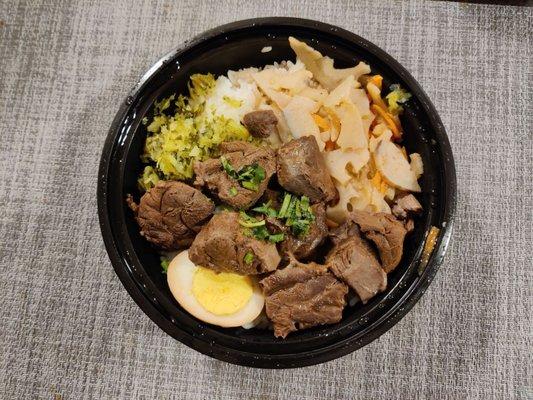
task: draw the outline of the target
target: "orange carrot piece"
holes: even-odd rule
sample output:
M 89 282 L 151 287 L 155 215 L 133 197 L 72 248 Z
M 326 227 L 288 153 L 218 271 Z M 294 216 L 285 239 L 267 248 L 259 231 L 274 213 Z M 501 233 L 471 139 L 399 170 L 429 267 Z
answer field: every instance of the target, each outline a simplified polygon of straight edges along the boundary
M 380 75 L 374 75 L 370 80 L 373 84 L 377 86 L 380 90 L 382 89 L 382 85 L 383 77 Z
M 400 129 L 396 124 L 394 120 L 390 114 L 377 104 L 372 104 L 370 108 L 376 114 L 382 117 L 385 122 L 389 128 L 392 132 L 395 139 L 400 139 L 401 137 L 401 133 Z
M 366 86 L 366 90 L 368 94 L 369 94 L 371 98 L 371 102 L 381 107 L 385 110 L 387 109 L 387 106 L 381 96 L 381 91 L 374 83 L 370 81 Z

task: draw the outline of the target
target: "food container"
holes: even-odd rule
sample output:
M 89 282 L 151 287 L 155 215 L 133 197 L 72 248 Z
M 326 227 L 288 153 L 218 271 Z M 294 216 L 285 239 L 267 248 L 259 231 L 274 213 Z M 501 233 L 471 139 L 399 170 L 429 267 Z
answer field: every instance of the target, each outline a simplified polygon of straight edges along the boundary
M 119 107 L 103 149 L 98 179 L 98 210 L 103 238 L 113 266 L 124 286 L 141 309 L 164 331 L 181 342 L 202 353 L 231 363 L 264 368 L 285 368 L 306 366 L 331 360 L 361 348 L 387 331 L 409 311 L 428 287 L 441 263 L 451 234 L 456 194 L 456 179 L 452 152 L 444 127 L 434 107 L 418 83 L 397 61 L 373 44 L 351 32 L 320 22 L 291 18 L 262 18 L 236 22 L 210 30 L 183 44 L 163 57 L 148 70 Z M 176 92 L 187 93 L 188 78 L 195 73 L 227 74 L 227 70 L 267 64 L 295 58 L 287 40 L 290 35 L 302 40 L 334 60 L 337 67 L 348 67 L 365 60 L 374 72 L 384 76 L 384 88 L 397 82 L 413 95 L 401 118 L 405 133 L 403 142 L 409 153 L 418 152 L 422 157 L 425 171 L 420 181 L 423 191 L 419 198 L 424 208 L 424 214 L 416 220 L 415 231 L 406 239 L 402 262 L 388 277 L 388 289 L 366 303 L 345 307 L 342 322 L 292 333 L 285 339 L 275 338 L 271 331 L 239 328 L 231 329 L 221 328 L 201 322 L 184 311 L 172 297 L 160 265 L 159 254 L 140 236 L 138 227 L 124 200 L 127 193 L 137 193 L 136 180 L 142 168 L 140 157 L 147 131 L 141 121 L 149 112 L 155 100 Z M 432 226 L 440 229 L 435 245 L 428 257 L 422 257 L 426 237 Z M 271 46 L 271 51 L 261 51 Z

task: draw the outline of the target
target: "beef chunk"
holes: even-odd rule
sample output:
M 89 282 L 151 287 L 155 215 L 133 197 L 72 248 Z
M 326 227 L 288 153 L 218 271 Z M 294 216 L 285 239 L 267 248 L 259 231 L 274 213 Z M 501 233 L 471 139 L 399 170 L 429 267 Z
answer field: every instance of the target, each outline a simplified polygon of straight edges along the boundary
M 174 250 L 190 245 L 196 234 L 211 216 L 214 210 L 214 205 L 212 201 L 198 190 L 184 183 L 175 181 L 159 181 L 154 188 L 149 190 L 141 197 L 139 205 L 135 204 L 131 196 L 127 198 L 128 204 L 135 214 L 136 219 L 140 227 L 140 232 L 148 241 L 165 250 Z
M 403 252 L 403 245 L 405 236 L 407 232 L 406 228 L 403 223 L 397 220 L 393 215 L 385 213 L 376 213 L 374 214 L 362 211 L 355 211 L 350 214 L 349 219 L 358 225 L 364 236 L 373 242 L 377 247 L 383 268 L 386 273 L 393 271 L 400 262 Z
M 313 255 L 318 246 L 320 246 L 328 235 L 328 228 L 326 224 L 326 216 L 324 203 L 318 203 L 311 206 L 311 209 L 315 217 L 314 221 L 310 226 L 309 230 L 306 235 L 300 236 L 293 235 L 288 228 L 275 219 L 267 218 L 267 225 L 272 232 L 283 232 L 285 235 L 285 240 L 281 243 L 280 248 L 281 253 L 287 258 L 290 252 L 296 259 L 301 260 L 307 259 Z
M 279 244 L 280 252 L 287 260 L 290 254 L 294 256 L 297 260 L 305 260 L 312 256 L 317 248 L 322 244 L 328 235 L 328 228 L 326 224 L 326 216 L 324 203 L 316 203 L 310 207 L 315 219 L 311 224 L 307 233 L 302 236 L 297 236 L 292 234 L 290 228 L 283 224 L 279 219 L 271 217 L 266 217 L 266 222 L 268 230 L 273 233 L 284 233 L 285 239 Z M 269 199 L 272 205 L 273 199 Z M 280 208 L 278 206 L 274 208 Z
M 311 136 L 296 139 L 280 147 L 278 151 L 278 162 L 277 171 L 279 183 L 288 191 L 300 195 L 305 195 L 310 199 L 311 203 L 322 202 L 329 202 L 337 197 L 337 192 L 333 182 L 328 172 L 326 165 L 315 138 Z
M 336 279 L 325 267 L 314 263 L 308 264 L 300 264 L 293 259 L 287 267 L 274 273 L 259 282 L 266 297 L 266 314 L 273 324 L 275 336 L 284 338 L 291 332 L 320 325 L 338 323 L 342 318 L 342 311 L 346 304 L 345 298 L 348 291 L 347 286 Z
M 345 223 L 332 232 L 332 240 L 335 244 L 326 259 L 326 263 L 337 277 L 346 283 L 357 293 L 363 304 L 378 293 L 385 290 L 387 283 L 387 277 L 378 260 L 376 253 L 367 241 L 361 237 L 358 226 L 349 223 Z
M 307 264 L 298 262 L 295 258 L 290 257 L 290 261 L 287 267 L 276 271 L 260 281 L 260 284 L 263 290 L 263 293 L 267 296 L 281 290 L 288 289 L 298 283 L 303 283 L 312 278 L 321 275 L 326 274 L 328 270 L 326 266 L 312 262 Z
M 239 223 L 239 213 L 225 211 L 214 216 L 210 221 L 197 235 L 189 250 L 189 257 L 193 263 L 220 272 L 231 272 L 243 275 L 250 275 L 270 272 L 276 269 L 280 261 L 280 257 L 275 244 L 264 241 L 245 235 L 243 227 Z M 247 259 L 252 256 L 252 259 Z
M 395 203 L 392 208 L 392 213 L 399 219 L 404 220 L 411 216 L 420 214 L 422 211 L 422 207 L 418 200 L 411 194 L 407 194 L 402 196 L 395 200 Z
M 278 121 L 273 111 L 271 110 L 259 110 L 250 112 L 244 115 L 243 119 L 243 123 L 251 134 L 253 136 L 259 138 L 266 138 L 273 134 L 277 134 L 278 132 L 277 125 Z
M 262 167 L 265 172 L 265 177 L 256 190 L 252 190 L 242 187 L 238 181 L 227 174 L 222 165 L 220 159 L 211 159 L 204 162 L 196 162 L 194 166 L 194 171 L 196 175 L 194 185 L 197 187 L 205 187 L 223 202 L 237 209 L 247 209 L 257 201 L 263 194 L 268 184 L 270 177 L 275 173 L 276 165 L 275 154 L 273 150 L 267 147 L 258 147 L 245 142 L 223 142 L 220 146 L 221 153 L 226 159 L 235 171 L 239 171 L 244 167 L 256 164 Z
M 347 239 L 355 235 L 359 235 L 360 231 L 358 227 L 351 221 L 347 220 L 346 222 L 342 224 L 332 228 L 329 233 L 329 237 L 331 241 L 335 246 L 343 242 Z

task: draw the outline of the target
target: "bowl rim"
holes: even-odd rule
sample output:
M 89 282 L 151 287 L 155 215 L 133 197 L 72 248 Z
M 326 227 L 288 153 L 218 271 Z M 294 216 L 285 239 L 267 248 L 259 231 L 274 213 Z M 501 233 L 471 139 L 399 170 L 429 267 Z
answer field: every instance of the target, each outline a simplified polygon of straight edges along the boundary
M 235 364 L 263 368 L 292 368 L 319 364 L 348 354 L 368 344 L 386 332 L 407 314 L 420 298 L 430 284 L 442 262 L 451 236 L 456 206 L 456 174 L 452 150 L 443 124 L 435 108 L 421 86 L 403 66 L 386 52 L 367 40 L 349 31 L 336 26 L 314 20 L 286 17 L 267 17 L 242 20 L 215 27 L 187 40 L 164 55 L 145 72 L 121 104 L 114 118 L 105 141 L 99 166 L 97 192 L 97 204 L 100 227 L 106 249 L 116 274 L 130 295 L 144 313 L 166 333 L 188 346 L 206 355 Z M 390 313 L 385 314 L 370 325 L 368 330 L 359 333 L 360 338 L 351 341 L 351 337 L 315 350 L 300 353 L 272 354 L 260 354 L 231 349 L 216 343 L 209 343 L 191 335 L 168 320 L 159 309 L 152 304 L 128 272 L 128 267 L 116 243 L 117 239 L 113 233 L 108 211 L 108 176 L 118 130 L 129 110 L 134 98 L 141 92 L 150 80 L 155 75 L 173 58 L 190 48 L 214 37 L 234 31 L 256 27 L 276 25 L 310 29 L 340 37 L 368 51 L 397 73 L 413 89 L 434 132 L 440 147 L 446 152 L 446 157 L 443 161 L 445 193 L 443 219 L 446 223 L 440 229 L 439 239 L 423 272 L 416 283 L 412 285 L 394 305 Z

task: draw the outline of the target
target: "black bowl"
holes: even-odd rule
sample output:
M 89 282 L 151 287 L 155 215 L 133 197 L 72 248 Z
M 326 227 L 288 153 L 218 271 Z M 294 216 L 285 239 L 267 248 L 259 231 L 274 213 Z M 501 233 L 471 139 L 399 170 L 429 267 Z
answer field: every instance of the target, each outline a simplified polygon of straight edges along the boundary
M 443 126 L 431 102 L 416 81 L 397 61 L 373 44 L 354 34 L 337 27 L 314 21 L 290 18 L 263 18 L 235 22 L 206 32 L 167 54 L 144 75 L 120 107 L 109 132 L 102 154 L 98 183 L 98 209 L 101 228 L 106 247 L 117 275 L 138 305 L 160 328 L 181 342 L 207 355 L 232 363 L 256 367 L 273 368 L 299 367 L 324 362 L 349 353 L 365 345 L 385 332 L 410 310 L 429 285 L 442 261 L 450 236 L 455 205 L 456 185 L 455 170 L 451 149 Z M 285 339 L 275 339 L 271 331 L 220 328 L 203 323 L 185 312 L 172 297 L 160 268 L 158 255 L 140 235 L 136 224 L 124 201 L 126 193 L 137 193 L 136 180 L 142 167 L 139 158 L 146 134 L 141 119 L 151 112 L 154 100 L 175 92 L 186 93 L 186 84 L 190 75 L 196 73 L 226 74 L 227 70 L 268 64 L 294 57 L 286 39 L 291 35 L 303 40 L 324 54 L 333 57 L 338 67 L 351 66 L 362 60 L 370 64 L 373 71 L 384 76 L 384 87 L 397 82 L 414 95 L 401 119 L 405 130 L 405 144 L 409 152 L 421 153 L 425 169 L 421 184 L 423 191 L 420 197 L 425 213 L 417 220 L 415 232 L 407 240 L 402 264 L 389 276 L 388 289 L 366 304 L 346 308 L 342 321 L 337 324 L 292 333 Z M 425 237 L 432 225 L 440 228 L 438 240 L 427 265 L 422 270 L 419 265 Z M 272 52 L 261 53 L 263 46 L 272 46 Z

